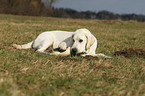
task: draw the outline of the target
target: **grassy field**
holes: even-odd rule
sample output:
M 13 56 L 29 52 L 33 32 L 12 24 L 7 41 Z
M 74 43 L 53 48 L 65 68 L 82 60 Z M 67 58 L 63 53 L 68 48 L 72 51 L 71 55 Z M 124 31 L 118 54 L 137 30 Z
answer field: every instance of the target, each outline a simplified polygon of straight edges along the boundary
M 141 49 L 145 50 L 145 23 L 142 23 L 134 21 L 130 21 L 122 22 L 124 21 L 91 20 L 69 19 L 45 17 L 29 17 L 21 16 L 5 15 L 1 14 L 0 17 L 0 96 L 145 96 L 145 59 L 135 56 L 128 58 L 121 56 L 113 56 L 112 54 L 117 51 L 127 48 Z M 33 49 L 23 50 L 19 50 L 15 49 L 10 45 L 14 43 L 19 44 L 23 44 L 29 42 L 33 40 L 42 32 L 49 30 L 59 30 L 74 31 L 79 28 L 87 28 L 97 37 L 98 43 L 97 53 L 101 53 L 100 52 L 113 57 L 112 59 L 108 59 L 100 58 L 98 60 L 94 58 L 70 57 L 63 57 L 49 56 L 45 54 L 39 53 L 35 53 Z

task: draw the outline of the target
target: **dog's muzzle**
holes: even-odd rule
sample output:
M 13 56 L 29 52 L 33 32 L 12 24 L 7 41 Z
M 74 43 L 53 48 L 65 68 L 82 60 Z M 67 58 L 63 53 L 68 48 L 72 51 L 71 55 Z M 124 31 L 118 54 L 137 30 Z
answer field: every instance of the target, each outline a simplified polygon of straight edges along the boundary
M 75 56 L 77 53 L 77 49 L 76 48 L 72 48 L 71 52 L 71 56 Z
M 75 55 L 80 56 L 83 54 L 86 54 L 86 52 L 82 52 L 78 53 L 78 50 L 75 48 L 74 47 L 71 51 L 71 56 L 77 56 Z

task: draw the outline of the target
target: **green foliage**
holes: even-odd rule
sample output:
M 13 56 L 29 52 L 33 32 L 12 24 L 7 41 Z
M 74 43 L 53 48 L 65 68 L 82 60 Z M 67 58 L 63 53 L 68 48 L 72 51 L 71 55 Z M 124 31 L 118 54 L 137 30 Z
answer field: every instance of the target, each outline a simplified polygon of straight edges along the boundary
M 130 58 L 126 58 L 121 56 L 116 57 L 111 55 L 116 51 L 121 50 L 125 48 L 136 48 L 145 49 L 145 23 L 140 23 L 135 21 L 121 22 L 123 21 L 89 20 L 71 19 L 36 17 L 15 16 L 9 15 L 0 15 L 0 78 L 0 95 L 3 96 L 66 96 L 141 96 L 145 95 L 145 58 L 139 58 L 136 56 Z M 74 31 L 79 28 L 87 28 L 97 37 L 98 43 L 98 47 L 96 52 L 100 53 L 101 52 L 114 58 L 110 59 L 99 58 L 99 60 L 94 58 L 90 59 L 79 57 L 63 57 L 49 56 L 45 54 L 39 53 L 35 53 L 33 49 L 24 50 L 20 50 L 14 49 L 11 45 L 12 43 L 23 44 L 29 42 L 33 40 L 42 32 L 49 30 L 59 30 Z

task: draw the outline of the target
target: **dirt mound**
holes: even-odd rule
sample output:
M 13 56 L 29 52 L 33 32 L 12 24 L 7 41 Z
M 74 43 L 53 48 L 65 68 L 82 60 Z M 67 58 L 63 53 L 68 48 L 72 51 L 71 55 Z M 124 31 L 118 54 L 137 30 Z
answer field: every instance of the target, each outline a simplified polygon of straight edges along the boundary
M 135 55 L 141 58 L 145 58 L 145 51 L 142 49 L 138 49 L 128 48 L 130 49 L 125 48 L 125 49 L 120 51 L 116 51 L 113 55 L 115 56 L 119 56 L 119 55 L 127 57 L 125 58 L 131 57 Z

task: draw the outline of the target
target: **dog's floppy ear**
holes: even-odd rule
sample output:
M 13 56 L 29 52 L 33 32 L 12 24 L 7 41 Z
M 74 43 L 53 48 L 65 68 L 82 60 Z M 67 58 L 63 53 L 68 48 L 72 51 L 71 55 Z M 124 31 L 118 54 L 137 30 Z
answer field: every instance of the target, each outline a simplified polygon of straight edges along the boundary
M 86 34 L 87 40 L 87 45 L 86 46 L 87 50 L 89 50 L 91 46 L 95 43 L 95 39 L 93 35 L 89 32 L 89 33 Z
M 89 30 L 87 30 L 86 29 L 85 34 L 87 38 L 87 42 L 86 49 L 89 50 L 91 46 L 95 43 L 95 37 L 91 34 Z

